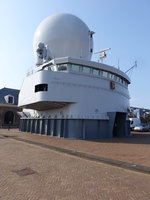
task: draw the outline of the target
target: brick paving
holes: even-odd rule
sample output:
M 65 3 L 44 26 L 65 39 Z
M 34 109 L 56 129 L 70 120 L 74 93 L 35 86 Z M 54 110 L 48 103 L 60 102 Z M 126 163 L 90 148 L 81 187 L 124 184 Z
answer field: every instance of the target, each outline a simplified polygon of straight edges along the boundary
M 149 144 L 150 138 L 149 133 L 142 137 L 139 135 L 134 135 L 130 138 L 95 141 L 67 140 L 24 133 L 20 133 L 16 130 L 7 130 L 1 129 L 0 132 L 0 200 L 71 200 L 85 200 L 124 200 L 128 199 L 135 200 L 150 200 L 150 176 L 143 174 L 100 163 L 87 160 L 46 149 L 39 146 L 30 144 L 13 139 L 14 136 L 20 138 L 61 147 L 80 151 L 92 154 L 140 164 L 150 167 L 150 158 L 149 160 L 150 150 Z M 12 137 L 2 137 L 5 136 L 3 135 Z
M 75 140 L 60 138 L 48 136 L 44 136 L 35 134 L 19 132 L 18 130 L 13 130 L 9 131 L 4 129 L 0 129 L 0 134 L 20 137 L 26 140 L 38 142 L 54 146 L 73 150 L 87 153 L 107 158 L 112 158 L 110 159 L 118 160 L 131 163 L 142 165 L 150 167 L 150 133 L 133 133 L 132 137 L 124 138 L 119 138 L 99 140 L 91 141 L 79 140 Z

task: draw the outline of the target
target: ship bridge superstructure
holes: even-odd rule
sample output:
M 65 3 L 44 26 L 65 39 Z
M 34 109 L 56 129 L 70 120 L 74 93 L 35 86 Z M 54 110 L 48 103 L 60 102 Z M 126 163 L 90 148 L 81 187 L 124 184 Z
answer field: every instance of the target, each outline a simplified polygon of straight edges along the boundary
M 95 139 L 107 137 L 128 136 L 130 131 L 129 122 L 127 114 L 129 109 L 129 100 L 130 98 L 128 88 L 130 80 L 126 73 L 112 66 L 103 63 L 91 61 L 91 57 L 93 52 L 93 36 L 94 32 L 90 30 L 86 24 L 77 17 L 70 14 L 56 14 L 45 19 L 38 27 L 35 33 L 34 40 L 34 51 L 36 59 L 36 70 L 25 78 L 22 85 L 19 96 L 19 106 L 23 108 L 23 113 L 21 114 L 20 126 L 20 130 L 30 132 L 48 135 L 70 138 L 91 139 Z

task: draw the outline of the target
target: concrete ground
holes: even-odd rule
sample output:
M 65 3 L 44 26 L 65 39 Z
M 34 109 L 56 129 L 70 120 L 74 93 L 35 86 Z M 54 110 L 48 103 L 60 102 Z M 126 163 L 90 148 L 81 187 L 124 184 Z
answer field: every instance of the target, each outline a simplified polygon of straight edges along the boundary
M 127 170 L 121 165 L 117 167 L 110 164 L 104 164 L 104 163 L 81 158 L 77 155 L 73 156 L 63 152 L 60 152 L 64 149 L 81 152 L 87 155 L 101 157 L 112 160 L 125 162 L 131 164 L 143 166 L 143 168 L 150 169 L 150 134 L 148 133 L 135 134 L 128 138 L 93 141 L 74 140 L 51 137 L 45 136 L 35 135 L 28 133 L 22 133 L 17 130 L 0 129 L 0 200 L 79 200 L 128 200 L 150 200 L 150 173 L 143 170 L 143 172 L 137 172 L 134 170 Z M 54 151 L 51 147 L 61 147 L 60 151 Z

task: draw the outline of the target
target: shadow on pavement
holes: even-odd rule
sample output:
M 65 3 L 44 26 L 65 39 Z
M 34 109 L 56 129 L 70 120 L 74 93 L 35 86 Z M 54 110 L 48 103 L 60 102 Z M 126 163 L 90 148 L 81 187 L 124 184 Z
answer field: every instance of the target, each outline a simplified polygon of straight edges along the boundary
M 95 140 L 97 139 L 91 140 L 87 140 L 89 141 L 103 143 L 125 143 L 129 144 L 127 143 L 132 144 L 150 144 L 150 132 L 131 132 L 131 135 L 128 137 L 117 138 L 103 139 Z

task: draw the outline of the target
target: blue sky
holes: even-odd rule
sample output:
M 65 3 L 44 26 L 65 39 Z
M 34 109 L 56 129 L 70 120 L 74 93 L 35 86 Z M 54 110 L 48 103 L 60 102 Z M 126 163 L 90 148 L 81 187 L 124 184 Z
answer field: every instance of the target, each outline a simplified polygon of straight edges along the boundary
M 118 58 L 121 71 L 125 71 L 134 65 L 135 60 L 137 60 L 138 67 L 129 73 L 132 82 L 129 88 L 131 98 L 130 102 L 131 106 L 141 107 L 150 109 L 150 97 L 149 93 L 150 81 L 150 1 L 148 0 L 67 0 L 7 0 L 0 0 L 0 80 L 0 88 L 7 87 L 20 89 L 24 78 L 28 70 L 32 68 L 35 64 L 33 49 L 33 39 L 35 31 L 40 22 L 48 16 L 57 13 L 62 12 L 74 14 L 83 20 L 88 26 L 92 30 L 96 32 L 94 36 L 94 52 L 101 50 L 107 47 L 111 47 L 111 50 L 107 54 L 107 58 L 104 62 L 113 66 L 118 67 Z M 93 60 L 98 61 L 98 55 L 94 55 Z

